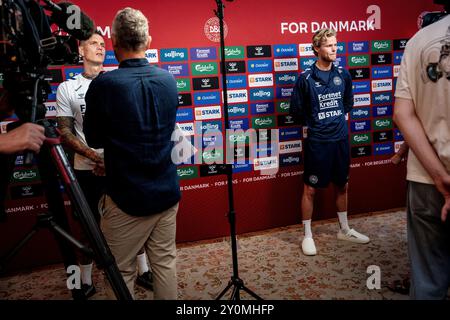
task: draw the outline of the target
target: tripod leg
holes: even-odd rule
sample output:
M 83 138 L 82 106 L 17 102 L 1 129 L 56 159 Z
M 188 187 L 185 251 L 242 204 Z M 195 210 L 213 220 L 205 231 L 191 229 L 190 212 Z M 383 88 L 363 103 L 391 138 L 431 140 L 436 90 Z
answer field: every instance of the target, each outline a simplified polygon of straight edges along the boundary
M 3 257 L 1 258 L 0 265 L 0 274 L 3 272 L 6 267 L 7 263 L 15 256 L 36 233 L 38 228 L 37 224 L 16 246 Z
M 231 287 L 233 285 L 232 281 L 229 281 L 228 285 L 224 288 L 222 292 L 217 296 L 216 300 L 220 300 L 224 295 Z
M 255 293 L 243 285 L 241 288 L 243 290 L 253 297 L 254 298 L 258 300 L 264 300 Z
M 238 285 L 235 285 L 233 289 L 232 296 L 231 294 L 230 300 L 236 301 L 234 300 L 239 301 L 240 299 L 240 294 L 239 289 L 240 289 Z
M 39 166 L 40 175 L 43 177 L 42 182 L 43 182 L 49 209 L 54 214 L 54 219 L 55 223 L 68 232 L 70 229 L 65 210 L 64 200 L 60 191 L 60 187 L 57 172 L 48 165 L 52 163 L 50 152 L 47 148 L 43 148 L 40 153 Z M 61 234 L 54 232 L 54 235 L 64 262 L 65 269 L 73 265 L 77 265 L 77 257 L 74 249 L 64 238 Z M 72 295 L 74 299 L 80 299 L 80 290 L 72 290 Z

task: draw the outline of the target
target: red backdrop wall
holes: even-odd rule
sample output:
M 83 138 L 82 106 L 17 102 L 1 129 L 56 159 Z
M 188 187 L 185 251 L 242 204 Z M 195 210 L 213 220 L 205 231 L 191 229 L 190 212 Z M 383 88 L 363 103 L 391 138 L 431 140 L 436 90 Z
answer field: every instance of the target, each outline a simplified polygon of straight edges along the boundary
M 269 46 L 272 54 L 264 60 L 277 60 L 275 49 L 282 45 L 291 45 L 299 50 L 299 44 L 309 44 L 314 26 L 339 22 L 345 27 L 338 34 L 338 40 L 344 48 L 340 54 L 344 67 L 356 69 L 357 65 L 350 65 L 351 57 L 358 54 L 349 50 L 353 42 L 367 42 L 369 47 L 365 53 L 368 57 L 377 52 L 373 42 L 384 41 L 391 44 L 389 48 L 381 52 L 391 56 L 392 60 L 403 50 L 396 46 L 395 40 L 407 40 L 417 31 L 417 18 L 424 11 L 440 10 L 431 1 L 381 0 L 372 1 L 362 0 L 303 2 L 292 0 L 277 1 L 263 0 L 237 0 L 233 2 L 225 2 L 225 20 L 228 30 L 226 46 L 242 46 L 247 53 L 239 59 L 246 64 L 247 70 L 241 74 L 246 78 L 253 73 L 247 68 L 255 57 L 249 56 L 250 46 Z M 136 0 L 95 1 L 77 0 L 76 4 L 93 19 L 104 34 L 108 51 L 112 50 L 109 31 L 113 17 L 119 9 L 129 6 L 142 10 L 149 19 L 152 38 L 152 49 L 157 49 L 158 59 L 152 62 L 162 67 L 177 63 L 190 65 L 190 72 L 184 78 L 191 84 L 195 76 L 192 71 L 193 58 L 175 62 L 163 58 L 163 50 L 175 48 L 175 52 L 197 48 L 216 48 L 217 56 L 206 61 L 219 63 L 219 44 L 207 38 L 217 36 L 217 29 L 206 21 L 214 17 L 216 2 L 211 0 L 188 1 Z M 250 164 L 246 172 L 234 173 L 235 206 L 237 217 L 237 232 L 241 233 L 294 224 L 301 222 L 300 210 L 303 164 L 295 163 L 282 166 L 272 179 L 261 179 L 261 173 Z M 378 145 L 373 141 L 366 145 L 371 152 L 362 156 L 355 156 L 352 160 L 349 195 L 349 214 L 355 214 L 401 207 L 405 204 L 405 163 L 393 167 L 388 160 L 402 139 L 392 123 L 392 115 L 379 118 L 390 121 L 390 137 L 386 143 Z M 178 216 L 177 242 L 183 242 L 224 236 L 229 234 L 226 176 L 207 172 L 202 175 L 200 165 L 182 165 L 179 170 L 192 168 L 196 174 L 181 180 L 182 199 Z M 35 215 L 45 210 L 44 199 L 37 197 L 16 199 L 8 193 L 8 221 L 0 225 L 0 255 L 20 238 L 34 222 Z M 42 231 L 11 264 L 14 268 L 58 261 L 59 257 L 55 244 L 46 231 Z M 322 219 L 336 216 L 332 189 L 327 189 L 317 195 L 314 219 Z M 52 66 L 51 68 L 62 72 L 64 79 L 80 70 L 69 66 Z M 248 119 L 251 127 L 257 117 L 251 110 L 252 102 L 249 98 L 246 115 L 236 119 Z M 359 21 L 365 22 L 375 13 L 376 30 L 362 29 Z M 276 89 L 275 78 L 280 73 L 272 69 L 274 97 L 268 102 L 288 101 L 288 98 L 275 96 Z M 292 58 L 297 59 L 298 69 L 290 73 L 302 72 L 302 59 L 308 58 L 297 52 Z M 389 78 L 395 83 L 395 67 L 401 61 L 392 61 L 386 64 L 393 73 Z M 198 106 L 193 98 L 193 102 L 179 109 L 195 111 Z M 362 132 L 373 138 L 379 129 L 371 127 Z M 18 180 L 14 182 L 17 186 L 35 185 L 33 181 L 23 182 Z M 373 126 L 378 118 L 372 114 L 366 118 Z M 278 109 L 269 114 L 276 117 L 285 116 Z M 287 128 L 279 121 L 270 128 Z M 55 116 L 51 109 L 54 102 L 50 101 L 48 117 Z M 292 156 L 301 160 L 302 153 L 297 150 Z M 373 101 L 365 106 L 371 110 L 377 105 Z M 350 115 L 349 126 L 359 120 Z M 194 98 L 198 92 L 189 90 L 187 94 Z M 352 137 L 360 133 L 349 129 Z M 117 65 L 113 59 L 104 64 Z M 386 93 L 393 95 L 394 86 Z M 352 21 L 361 27 L 352 28 Z M 370 61 L 366 68 L 374 68 Z M 307 29 L 296 30 L 299 25 Z M 372 74 L 366 81 L 375 79 Z M 247 94 L 252 89 L 246 85 Z M 393 107 L 393 100 L 386 105 Z M 218 70 L 214 76 L 221 77 Z M 56 88 L 58 81 L 51 83 Z M 22 170 L 19 164 L 15 171 Z M 217 120 L 224 123 L 223 117 Z

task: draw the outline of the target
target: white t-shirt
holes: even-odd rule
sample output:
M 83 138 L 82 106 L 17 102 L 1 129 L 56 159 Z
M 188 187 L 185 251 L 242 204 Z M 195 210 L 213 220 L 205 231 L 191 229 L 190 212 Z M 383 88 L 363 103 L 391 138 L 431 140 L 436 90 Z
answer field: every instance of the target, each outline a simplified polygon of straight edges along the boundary
M 424 128 L 427 137 L 447 171 L 450 172 L 450 57 L 449 53 L 450 43 L 450 14 L 441 20 L 419 31 L 407 44 L 402 60 L 400 72 L 397 82 L 395 97 L 413 100 L 416 113 Z M 408 157 L 407 170 L 407 180 L 422 183 L 433 184 L 433 181 L 412 151 L 410 150 Z
M 57 117 L 70 117 L 74 118 L 74 127 L 76 136 L 87 146 L 87 145 L 83 131 L 83 119 L 86 105 L 85 102 L 85 95 L 92 80 L 86 78 L 79 74 L 72 78 L 63 82 L 58 86 L 56 98 L 57 98 L 56 108 L 57 114 L 56 112 Z M 74 168 L 78 170 L 92 170 L 95 165 L 91 160 L 77 153 L 76 152 L 74 160 Z M 101 154 L 103 153 L 103 149 L 96 149 L 90 148 Z

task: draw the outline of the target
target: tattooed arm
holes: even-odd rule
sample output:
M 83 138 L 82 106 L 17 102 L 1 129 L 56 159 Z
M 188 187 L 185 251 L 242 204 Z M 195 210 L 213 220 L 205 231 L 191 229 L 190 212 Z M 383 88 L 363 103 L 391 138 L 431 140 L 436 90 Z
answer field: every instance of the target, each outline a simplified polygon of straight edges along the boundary
M 60 130 L 63 143 L 69 147 L 77 153 L 93 161 L 93 162 L 103 164 L 103 159 L 98 153 L 87 146 L 77 137 L 73 134 L 74 122 L 74 117 L 69 117 L 62 116 L 57 118 L 58 126 Z

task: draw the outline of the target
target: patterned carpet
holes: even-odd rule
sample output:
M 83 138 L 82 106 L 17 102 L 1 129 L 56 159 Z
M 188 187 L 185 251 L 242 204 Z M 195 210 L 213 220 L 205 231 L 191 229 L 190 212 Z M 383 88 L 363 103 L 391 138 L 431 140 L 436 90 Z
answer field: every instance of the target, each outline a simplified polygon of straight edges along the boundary
M 300 241 L 303 232 L 301 224 L 238 236 L 239 275 L 245 285 L 264 299 L 283 300 L 315 299 L 404 300 L 407 296 L 392 292 L 387 287 L 392 281 L 404 278 L 408 273 L 408 264 L 406 248 L 406 218 L 404 210 L 390 212 L 378 213 L 350 217 L 350 226 L 372 238 L 366 246 L 337 240 L 336 235 L 338 228 L 336 219 L 314 222 L 313 229 L 318 255 L 311 257 L 304 256 L 301 252 Z M 214 299 L 227 284 L 232 273 L 232 263 L 229 238 L 185 244 L 178 245 L 177 258 L 179 299 L 188 300 Z M 45 268 L 0 279 L 0 300 L 55 300 L 67 300 L 72 298 L 66 287 L 65 273 L 62 265 L 54 265 Z M 381 289 L 367 289 L 366 282 L 371 274 L 367 273 L 367 268 L 374 265 L 381 269 Z M 90 299 L 106 299 L 102 273 L 94 269 L 93 279 L 98 292 Z M 152 293 L 136 286 L 136 299 L 152 299 Z M 242 299 L 251 299 L 244 292 Z

